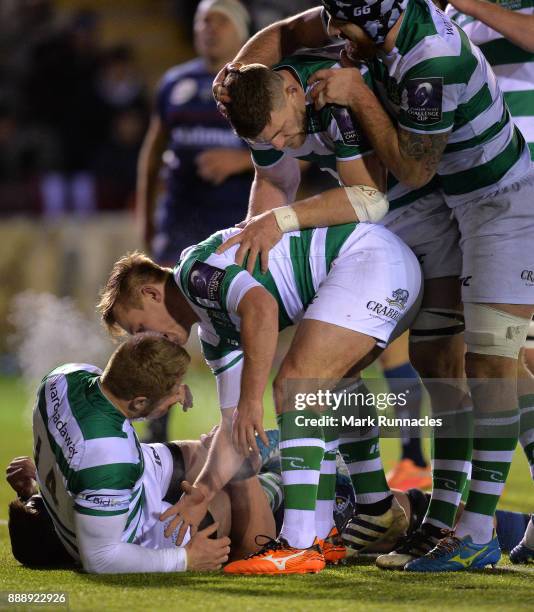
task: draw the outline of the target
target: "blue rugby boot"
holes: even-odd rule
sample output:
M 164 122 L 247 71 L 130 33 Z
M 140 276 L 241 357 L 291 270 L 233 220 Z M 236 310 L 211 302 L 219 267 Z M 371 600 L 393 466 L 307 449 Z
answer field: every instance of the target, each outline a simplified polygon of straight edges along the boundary
M 427 554 L 406 564 L 405 571 L 420 572 L 436 572 L 459 571 L 470 569 L 482 569 L 488 565 L 496 565 L 500 559 L 501 555 L 498 539 L 496 535 L 486 544 L 474 544 L 470 536 L 460 539 L 451 534 L 444 538 Z

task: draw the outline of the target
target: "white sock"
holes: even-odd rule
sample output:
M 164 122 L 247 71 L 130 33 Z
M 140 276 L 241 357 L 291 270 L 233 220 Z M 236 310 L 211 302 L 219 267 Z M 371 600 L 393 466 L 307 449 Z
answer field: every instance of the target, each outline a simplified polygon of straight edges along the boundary
M 471 536 L 472 541 L 477 544 L 486 544 L 492 539 L 494 527 L 493 517 L 464 510 L 455 529 L 455 536 L 461 539 L 467 536 Z
M 527 547 L 534 550 L 534 515 L 531 515 L 530 521 L 528 522 L 522 541 Z
M 325 539 L 329 534 L 334 525 L 333 515 L 335 500 L 316 500 L 315 519 L 315 527 L 318 539 Z
M 307 510 L 285 509 L 284 514 L 284 519 L 281 531 L 279 537 L 284 538 L 290 546 L 302 549 L 310 547 L 313 543 L 316 537 L 315 526 L 315 511 L 311 510 Z

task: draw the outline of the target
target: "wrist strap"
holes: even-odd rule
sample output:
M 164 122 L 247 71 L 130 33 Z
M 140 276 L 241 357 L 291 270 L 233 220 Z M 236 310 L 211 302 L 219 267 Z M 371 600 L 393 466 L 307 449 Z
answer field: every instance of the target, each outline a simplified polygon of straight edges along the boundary
M 300 229 L 300 226 L 297 214 L 296 213 L 292 206 L 283 206 L 272 209 L 276 219 L 279 229 L 284 233 L 294 231 Z

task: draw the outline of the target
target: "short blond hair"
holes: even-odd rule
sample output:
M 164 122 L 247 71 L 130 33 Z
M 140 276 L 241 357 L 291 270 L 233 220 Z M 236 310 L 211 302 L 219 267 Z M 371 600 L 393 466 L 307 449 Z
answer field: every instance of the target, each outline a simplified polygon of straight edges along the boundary
M 115 306 L 119 305 L 130 308 L 141 308 L 142 304 L 139 290 L 144 284 L 166 282 L 172 270 L 160 266 L 142 252 L 135 251 L 126 254 L 115 263 L 108 279 L 100 294 L 100 298 L 97 307 L 103 322 L 111 334 L 115 336 L 125 333 L 118 325 L 114 311 Z
M 138 397 L 146 397 L 149 404 L 154 404 L 170 394 L 174 386 L 182 380 L 190 363 L 190 357 L 186 350 L 175 342 L 158 333 L 152 332 L 142 332 L 131 337 L 120 345 L 112 355 L 101 377 L 102 383 L 118 398 L 124 400 L 132 400 Z

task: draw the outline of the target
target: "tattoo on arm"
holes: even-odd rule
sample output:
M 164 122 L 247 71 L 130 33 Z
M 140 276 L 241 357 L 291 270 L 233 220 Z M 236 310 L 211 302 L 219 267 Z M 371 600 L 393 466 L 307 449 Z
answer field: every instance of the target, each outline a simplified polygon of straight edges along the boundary
M 399 128 L 398 132 L 399 138 L 399 146 L 401 154 L 406 158 L 410 158 L 418 162 L 422 162 L 426 171 L 432 176 L 434 175 L 448 140 L 449 132 L 440 134 L 422 134 L 412 132 Z

